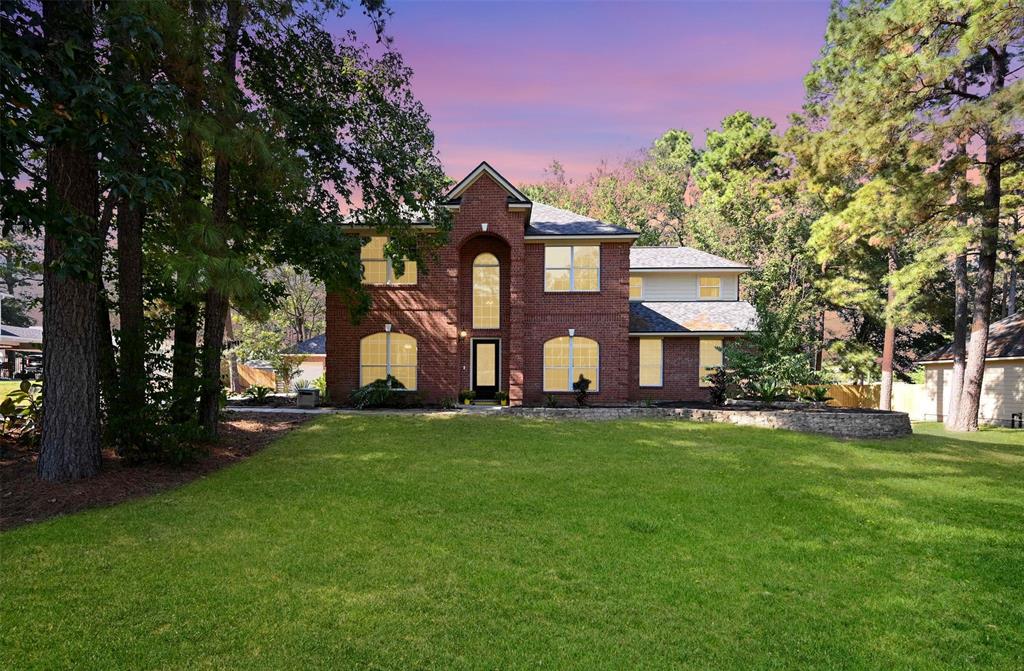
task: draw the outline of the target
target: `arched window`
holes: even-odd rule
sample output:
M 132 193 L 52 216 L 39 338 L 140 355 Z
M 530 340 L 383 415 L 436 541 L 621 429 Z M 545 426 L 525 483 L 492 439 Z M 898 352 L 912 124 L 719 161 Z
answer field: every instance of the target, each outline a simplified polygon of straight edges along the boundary
M 417 383 L 417 343 L 414 337 L 398 333 L 382 332 L 363 337 L 360 343 L 360 386 L 384 379 L 391 374 L 404 385 L 406 389 L 415 390 Z
M 590 390 L 597 391 L 599 387 L 599 344 L 590 338 L 571 336 L 563 336 L 554 338 L 545 342 L 543 354 L 544 362 L 543 387 L 544 391 L 572 391 L 572 385 L 582 375 L 591 381 Z
M 498 260 L 492 253 L 482 253 L 477 256 L 473 263 L 473 329 L 495 329 L 500 327 L 500 268 Z

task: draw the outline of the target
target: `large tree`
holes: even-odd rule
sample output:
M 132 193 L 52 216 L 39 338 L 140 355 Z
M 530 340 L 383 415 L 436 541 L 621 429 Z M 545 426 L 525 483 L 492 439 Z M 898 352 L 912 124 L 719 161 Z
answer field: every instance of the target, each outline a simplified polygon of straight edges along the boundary
M 834 4 L 822 56 L 808 77 L 808 113 L 833 133 L 841 133 L 861 161 L 870 162 L 872 156 L 888 156 L 893 145 L 907 145 L 917 164 L 928 164 L 928 171 L 918 171 L 919 190 L 942 188 L 947 200 L 953 200 L 966 169 L 981 176 L 982 198 L 969 220 L 976 223 L 977 269 L 964 381 L 953 429 L 976 430 L 993 295 L 1002 194 L 1001 177 L 1004 166 L 1021 159 L 1024 145 L 1020 131 L 1024 92 L 1019 75 L 1024 49 L 1024 23 L 1019 5 L 1011 0 L 970 0 L 953 4 L 939 0 L 857 0 Z

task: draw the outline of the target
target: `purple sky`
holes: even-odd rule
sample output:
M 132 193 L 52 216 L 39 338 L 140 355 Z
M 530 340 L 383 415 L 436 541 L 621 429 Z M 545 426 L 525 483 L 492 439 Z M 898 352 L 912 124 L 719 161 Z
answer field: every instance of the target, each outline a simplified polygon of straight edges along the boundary
M 390 0 L 394 15 L 387 30 L 414 72 L 413 89 L 430 114 L 442 160 L 449 175 L 458 179 L 485 159 L 514 182 L 539 180 L 552 159 L 560 159 L 571 176 L 583 176 L 603 159 L 616 160 L 634 153 L 671 126 L 687 129 L 702 143 L 705 129 L 717 126 L 722 117 L 742 108 L 782 123 L 803 101 L 802 79 L 821 48 L 828 11 L 827 1 L 749 2 L 457 2 L 445 0 Z

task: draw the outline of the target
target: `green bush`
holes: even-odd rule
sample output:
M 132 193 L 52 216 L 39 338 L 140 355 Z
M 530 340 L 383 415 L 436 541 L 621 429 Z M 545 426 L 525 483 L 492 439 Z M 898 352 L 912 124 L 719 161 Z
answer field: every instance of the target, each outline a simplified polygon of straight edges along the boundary
M 710 400 L 714 405 L 723 405 L 727 399 L 732 388 L 732 383 L 730 374 L 725 368 L 720 366 L 715 368 L 714 372 L 704 378 L 711 385 L 708 387 Z
M 787 387 L 778 380 L 768 379 L 763 380 L 754 381 L 749 384 L 750 391 L 756 400 L 766 404 L 771 404 L 782 399 L 785 395 Z
M 581 374 L 576 382 L 573 383 L 572 387 L 575 394 L 576 401 L 579 407 L 584 407 L 587 403 L 589 388 L 592 381 Z
M 8 394 L 0 404 L 0 424 L 5 434 L 14 435 L 20 440 L 32 445 L 38 444 L 41 432 L 42 421 L 43 395 L 41 382 L 33 382 L 27 379 L 21 381 L 18 389 Z
M 551 408 L 555 408 L 559 407 L 559 402 L 557 397 L 553 394 L 547 394 L 545 397 L 545 407 Z
M 448 410 L 452 410 L 458 408 L 458 402 L 454 399 L 450 398 L 446 398 L 441 401 L 440 405 L 442 409 Z
M 462 404 L 472 404 L 476 397 L 476 391 L 469 389 L 465 389 L 459 392 L 459 402 Z
M 408 391 L 398 379 L 390 375 L 383 379 L 379 379 L 353 391 L 350 397 L 351 404 L 358 409 L 379 408 L 400 408 L 413 407 L 419 404 L 419 398 L 415 393 Z
M 268 387 L 260 385 L 255 385 L 245 389 L 244 396 L 255 400 L 258 402 L 264 402 L 267 398 L 274 390 Z
M 801 391 L 800 396 L 803 399 L 815 403 L 826 403 L 833 399 L 828 395 L 829 391 L 828 387 L 818 385 L 805 388 Z
M 496 391 L 495 394 L 495 400 L 498 404 L 502 405 L 506 405 L 508 403 L 509 397 L 508 393 L 504 391 Z

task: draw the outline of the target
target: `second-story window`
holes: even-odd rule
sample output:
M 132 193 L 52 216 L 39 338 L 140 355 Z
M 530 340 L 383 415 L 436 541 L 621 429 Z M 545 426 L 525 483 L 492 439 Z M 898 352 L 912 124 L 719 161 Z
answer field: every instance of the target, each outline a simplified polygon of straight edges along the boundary
M 699 279 L 699 297 L 702 299 L 718 299 L 721 295 L 721 278 L 713 276 L 701 276 Z
M 629 300 L 642 300 L 643 296 L 643 277 L 635 275 L 630 275 L 629 282 Z
M 472 300 L 473 322 L 473 329 L 495 329 L 500 327 L 500 267 L 497 258 L 489 253 L 482 253 L 476 257 L 473 263 L 473 295 Z
M 600 279 L 600 246 L 596 245 L 579 246 L 545 246 L 545 292 L 591 291 L 598 291 Z
M 417 265 L 415 261 L 406 261 L 404 272 L 400 275 L 396 275 L 391 260 L 385 256 L 384 249 L 388 237 L 380 236 L 373 236 L 361 249 L 360 257 L 363 268 L 363 284 L 372 285 L 415 285 L 417 281 Z

